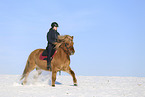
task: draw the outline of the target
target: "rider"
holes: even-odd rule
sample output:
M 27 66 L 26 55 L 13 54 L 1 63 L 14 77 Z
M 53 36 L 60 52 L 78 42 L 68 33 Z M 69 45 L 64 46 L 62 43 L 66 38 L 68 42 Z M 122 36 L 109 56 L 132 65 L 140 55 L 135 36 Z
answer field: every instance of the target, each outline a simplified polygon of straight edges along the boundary
M 58 23 L 54 22 L 51 24 L 51 28 L 50 28 L 48 33 L 47 34 L 47 39 L 48 43 L 46 48 L 48 53 L 47 60 L 47 68 L 48 70 L 51 69 L 51 65 L 52 55 L 54 54 L 55 50 L 54 46 L 55 48 L 55 45 L 53 43 L 57 42 L 58 36 L 59 35 L 61 35 L 57 32 L 57 28 L 58 26 L 59 28 Z

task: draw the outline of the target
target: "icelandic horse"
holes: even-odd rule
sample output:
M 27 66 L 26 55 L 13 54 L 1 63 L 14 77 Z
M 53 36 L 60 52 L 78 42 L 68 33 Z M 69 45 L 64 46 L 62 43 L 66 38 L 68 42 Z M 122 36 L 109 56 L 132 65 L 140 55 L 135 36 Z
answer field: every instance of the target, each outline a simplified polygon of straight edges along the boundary
M 37 74 L 40 75 L 42 71 L 41 70 L 51 71 L 52 72 L 52 76 L 51 80 L 52 82 L 51 84 L 54 88 L 55 86 L 56 75 L 58 71 L 63 71 L 68 73 L 72 76 L 74 84 L 74 86 L 77 86 L 77 79 L 76 79 L 74 71 L 70 68 L 70 55 L 73 55 L 75 52 L 73 45 L 74 44 L 73 40 L 73 36 L 65 35 L 63 36 L 58 36 L 58 42 L 53 43 L 55 44 L 55 48 L 57 51 L 53 57 L 52 61 L 51 62 L 51 70 L 47 70 L 47 61 L 45 60 L 40 60 L 39 56 L 40 56 L 45 49 L 37 49 L 32 52 L 31 53 L 28 58 L 27 61 L 25 68 L 23 72 L 22 77 L 20 80 L 24 79 L 22 83 L 23 85 L 27 83 L 27 78 L 30 72 L 36 68 L 36 71 L 41 71 Z

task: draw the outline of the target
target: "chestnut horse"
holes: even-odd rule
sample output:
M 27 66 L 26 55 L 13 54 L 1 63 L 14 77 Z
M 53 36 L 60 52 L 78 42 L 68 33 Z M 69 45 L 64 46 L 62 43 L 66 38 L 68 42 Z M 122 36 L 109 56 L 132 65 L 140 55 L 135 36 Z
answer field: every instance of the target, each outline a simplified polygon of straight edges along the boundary
M 60 40 L 54 44 L 56 45 L 55 47 L 57 51 L 53 57 L 52 61 L 51 62 L 52 79 L 52 86 L 54 87 L 55 85 L 56 75 L 58 71 L 64 71 L 70 74 L 73 78 L 74 86 L 77 86 L 77 79 L 76 79 L 74 71 L 71 69 L 69 65 L 70 65 L 70 55 L 73 55 L 75 52 L 73 45 L 74 44 L 73 41 L 73 36 L 65 35 L 63 36 L 58 36 L 58 40 Z M 41 73 L 41 70 L 45 70 L 48 71 L 47 68 L 47 61 L 45 60 L 40 60 L 39 57 L 45 49 L 37 49 L 35 50 L 30 54 L 26 64 L 25 68 L 23 72 L 22 77 L 20 80 L 23 80 L 21 79 L 25 78 L 22 83 L 23 85 L 26 84 L 27 80 L 27 78 L 30 72 L 36 68 L 37 71 L 40 71 L 38 74 L 42 74 Z

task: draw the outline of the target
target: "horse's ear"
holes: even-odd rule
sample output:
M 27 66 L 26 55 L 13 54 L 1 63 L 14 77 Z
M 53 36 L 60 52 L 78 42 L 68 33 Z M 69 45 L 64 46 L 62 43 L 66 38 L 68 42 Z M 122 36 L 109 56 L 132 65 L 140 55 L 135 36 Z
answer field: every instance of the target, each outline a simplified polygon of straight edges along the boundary
M 74 37 L 75 36 L 72 36 L 72 40 Z

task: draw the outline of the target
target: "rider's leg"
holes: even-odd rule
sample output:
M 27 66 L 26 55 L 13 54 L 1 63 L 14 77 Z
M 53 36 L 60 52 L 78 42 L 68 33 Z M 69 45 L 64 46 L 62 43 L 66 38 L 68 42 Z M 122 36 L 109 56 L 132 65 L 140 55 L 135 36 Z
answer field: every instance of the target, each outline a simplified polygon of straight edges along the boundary
M 47 68 L 48 70 L 51 69 L 51 63 L 50 65 L 51 61 L 51 57 L 52 45 L 49 45 L 48 50 L 47 63 Z

